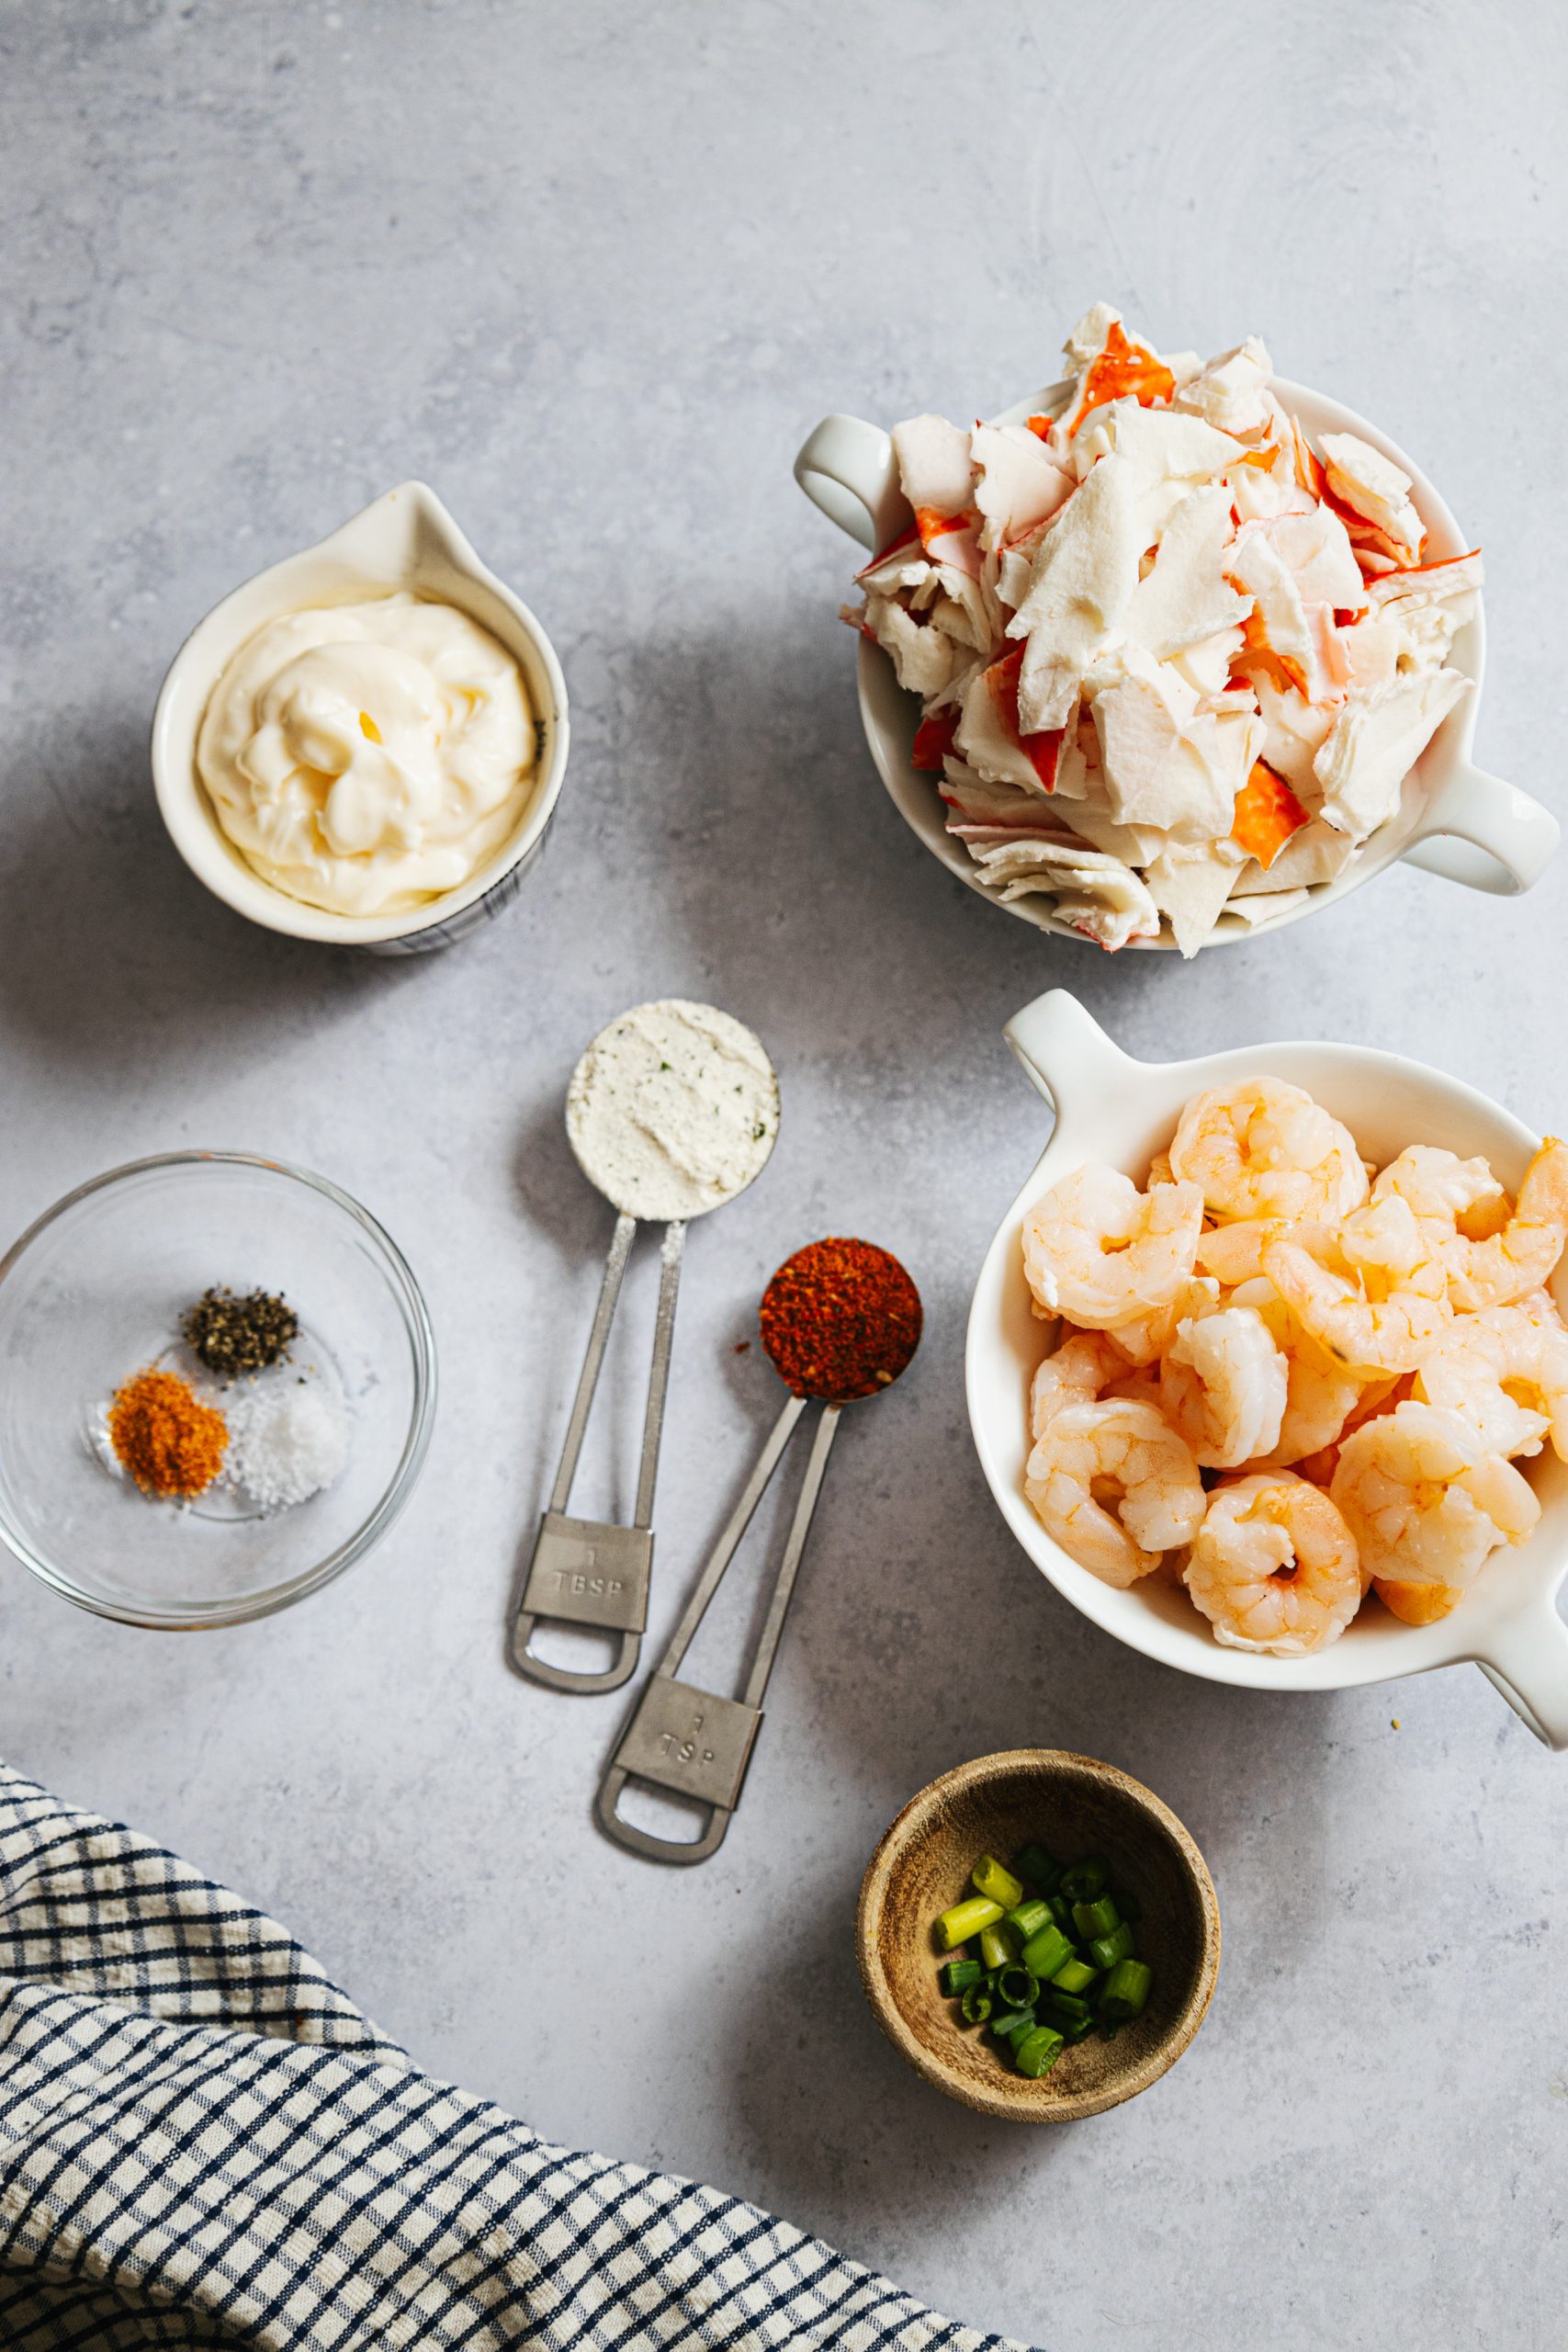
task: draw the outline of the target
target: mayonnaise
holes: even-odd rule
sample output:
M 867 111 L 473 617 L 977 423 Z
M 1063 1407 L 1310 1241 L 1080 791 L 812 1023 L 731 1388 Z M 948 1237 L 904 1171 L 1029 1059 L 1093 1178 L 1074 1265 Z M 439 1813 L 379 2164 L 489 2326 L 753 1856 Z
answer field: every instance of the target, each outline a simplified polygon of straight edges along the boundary
M 291 613 L 267 625 L 238 650 L 213 691 L 199 729 L 196 765 L 224 832 L 254 871 L 274 887 L 322 910 L 354 915 L 400 913 L 463 885 L 507 842 L 532 793 L 536 729 L 517 664 L 493 638 L 457 609 L 400 594 L 371 602 Z

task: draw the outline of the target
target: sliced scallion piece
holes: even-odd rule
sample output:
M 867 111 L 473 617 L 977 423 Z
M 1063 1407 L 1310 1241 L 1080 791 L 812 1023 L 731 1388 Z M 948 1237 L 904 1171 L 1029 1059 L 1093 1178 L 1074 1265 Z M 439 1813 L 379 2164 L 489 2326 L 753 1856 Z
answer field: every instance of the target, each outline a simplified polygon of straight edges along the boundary
M 1128 2020 L 1142 2014 L 1152 1983 L 1152 1972 L 1146 1964 L 1132 1958 L 1123 1958 L 1112 1969 L 1100 1996 L 1100 2013 L 1108 2020 L 1118 2022 Z
M 980 1933 L 1003 1917 L 1003 1906 L 988 1897 L 973 1896 L 959 1903 L 942 1914 L 937 1923 L 939 1936 L 944 1949 L 950 1951 Z
M 938 1972 L 939 1985 L 943 1994 L 951 1997 L 957 1997 L 970 1985 L 980 1982 L 984 1973 L 980 1962 L 970 1958 L 948 1960 Z
M 991 1856 L 986 1855 L 976 1863 L 972 1873 L 972 1883 L 979 1894 L 996 1902 L 1005 1913 L 1021 1902 L 1024 1891 L 1021 1882 Z
M 1037 2027 L 1023 2037 L 1014 2045 L 1014 2062 L 1019 2073 L 1036 2079 L 1048 2071 L 1059 2056 L 1064 2046 L 1064 2037 L 1052 2027 Z

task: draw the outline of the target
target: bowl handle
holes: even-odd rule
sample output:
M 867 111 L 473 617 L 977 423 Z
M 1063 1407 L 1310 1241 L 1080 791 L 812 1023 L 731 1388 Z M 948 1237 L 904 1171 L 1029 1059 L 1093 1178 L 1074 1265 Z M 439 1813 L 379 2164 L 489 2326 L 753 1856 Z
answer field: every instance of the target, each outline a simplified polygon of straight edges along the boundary
M 876 548 L 879 514 L 897 477 L 891 436 L 880 428 L 852 415 L 835 413 L 823 418 L 811 431 L 794 461 L 795 481 L 824 514 L 870 550 Z
M 1538 801 L 1512 786 L 1461 761 L 1439 787 L 1424 811 L 1416 837 L 1403 854 L 1412 864 L 1473 888 L 1499 895 L 1516 895 L 1529 889 L 1539 880 L 1557 849 L 1561 830 L 1555 818 Z
M 1092 1093 L 1111 1073 L 1136 1067 L 1071 993 L 1059 988 L 1043 994 L 1015 1014 L 1004 1028 L 1004 1037 L 1037 1091 L 1052 1103 L 1059 1123 L 1074 1100 Z
M 1485 1657 L 1476 1659 L 1482 1670 L 1535 1736 L 1554 1751 L 1568 1750 L 1568 1629 L 1550 1596 L 1498 1628 L 1488 1643 Z

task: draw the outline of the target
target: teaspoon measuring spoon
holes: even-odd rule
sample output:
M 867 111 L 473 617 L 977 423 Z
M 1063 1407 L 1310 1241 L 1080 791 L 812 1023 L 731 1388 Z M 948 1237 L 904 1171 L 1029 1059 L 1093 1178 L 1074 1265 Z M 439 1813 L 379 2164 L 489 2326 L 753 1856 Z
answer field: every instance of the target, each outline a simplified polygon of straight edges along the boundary
M 653 1552 L 652 1512 L 683 1244 L 688 1222 L 738 1197 L 761 1171 L 777 1138 L 778 1083 L 765 1049 L 749 1029 L 715 1007 L 672 998 L 634 1007 L 598 1034 L 576 1066 L 568 1096 L 568 1135 L 583 1172 L 618 1212 L 556 1478 L 538 1531 L 511 1641 L 512 1660 L 522 1673 L 553 1689 L 581 1694 L 614 1690 L 627 1681 L 638 1662 Z M 568 1504 L 623 1279 L 639 1220 L 666 1225 L 633 1524 L 572 1518 Z M 601 1672 L 579 1671 L 544 1659 L 530 1647 L 540 1622 L 558 1622 L 620 1635 L 615 1663 Z
M 778 1269 L 762 1297 L 763 1345 L 792 1391 L 733 1511 L 719 1535 L 669 1644 L 618 1743 L 597 1792 L 595 1815 L 607 1835 L 645 1858 L 680 1864 L 700 1863 L 718 1849 L 737 1808 L 762 1716 L 762 1703 L 843 1407 L 860 1397 L 880 1394 L 906 1369 L 919 1344 L 922 1316 L 918 1290 L 898 1261 L 873 1245 L 830 1239 L 808 1245 Z M 746 1685 L 739 1698 L 723 1697 L 677 1678 L 677 1670 L 810 1401 L 823 1406 Z M 709 1809 L 705 1827 L 695 1841 L 663 1838 L 625 1820 L 617 1807 L 628 1779 L 654 1785 Z

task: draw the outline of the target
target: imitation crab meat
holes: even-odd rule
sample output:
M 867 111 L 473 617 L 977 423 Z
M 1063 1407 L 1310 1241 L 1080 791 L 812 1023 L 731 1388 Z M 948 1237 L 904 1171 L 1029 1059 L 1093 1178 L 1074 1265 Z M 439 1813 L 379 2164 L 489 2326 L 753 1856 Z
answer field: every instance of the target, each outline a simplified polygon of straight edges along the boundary
M 912 763 L 931 775 L 984 887 L 1004 899 L 1044 892 L 1061 918 L 1110 949 L 1167 931 L 1184 956 L 1194 954 L 1226 910 L 1253 927 L 1276 921 L 1345 870 L 1371 837 L 1397 816 L 1412 770 L 1470 684 L 1448 659 L 1482 582 L 1480 554 L 1431 558 L 1408 476 L 1357 433 L 1309 435 L 1276 397 L 1268 351 L 1253 337 L 1204 364 L 1193 354 L 1161 355 L 1102 303 L 1066 339 L 1071 387 L 1057 407 L 1018 424 L 960 425 L 926 414 L 894 428 L 893 447 L 912 519 L 859 575 L 864 602 L 844 616 L 886 652 L 923 707 Z

